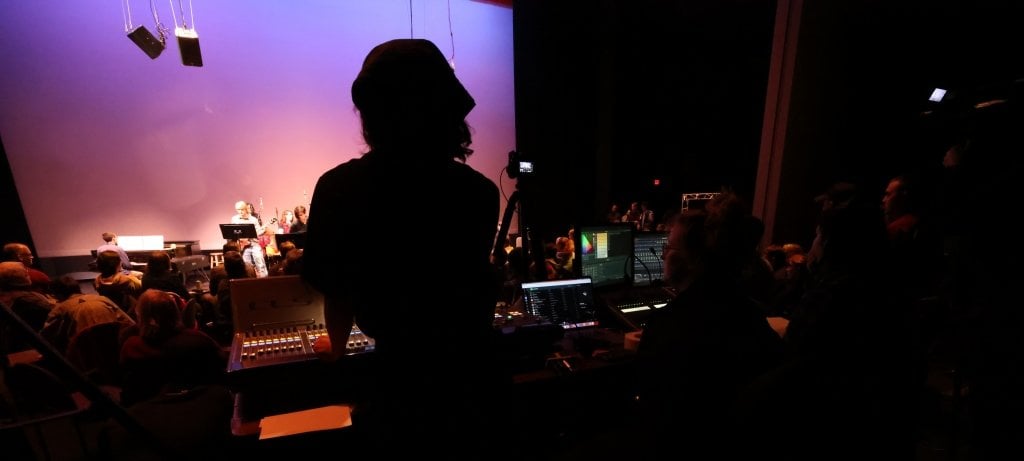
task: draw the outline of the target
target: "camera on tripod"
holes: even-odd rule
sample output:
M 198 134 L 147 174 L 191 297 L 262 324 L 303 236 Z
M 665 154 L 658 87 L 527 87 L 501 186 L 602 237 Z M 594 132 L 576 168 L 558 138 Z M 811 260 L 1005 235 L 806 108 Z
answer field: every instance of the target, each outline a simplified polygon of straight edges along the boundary
M 516 151 L 510 151 L 508 155 L 509 157 L 509 161 L 506 170 L 509 178 L 515 179 L 519 177 L 523 177 L 532 176 L 534 172 L 534 163 L 531 157 L 529 157 Z

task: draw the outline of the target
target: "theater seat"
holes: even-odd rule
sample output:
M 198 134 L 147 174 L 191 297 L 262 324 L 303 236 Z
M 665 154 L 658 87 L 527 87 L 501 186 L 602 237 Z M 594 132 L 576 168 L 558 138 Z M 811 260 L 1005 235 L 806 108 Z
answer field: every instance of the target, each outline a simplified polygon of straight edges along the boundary
M 72 365 L 96 384 L 119 386 L 121 381 L 121 373 L 119 364 L 120 352 L 120 346 L 119 335 L 125 324 L 118 322 L 108 322 L 91 326 L 81 331 L 70 339 L 66 355 L 67 359 Z

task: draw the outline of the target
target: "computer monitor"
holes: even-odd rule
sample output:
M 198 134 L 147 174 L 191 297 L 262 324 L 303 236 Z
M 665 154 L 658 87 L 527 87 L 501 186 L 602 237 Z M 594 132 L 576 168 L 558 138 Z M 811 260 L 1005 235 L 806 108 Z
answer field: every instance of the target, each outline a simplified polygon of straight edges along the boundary
M 668 244 L 668 232 L 637 232 L 634 236 L 634 264 L 633 269 L 634 273 L 633 282 L 634 286 L 646 286 L 662 280 L 663 270 L 663 262 L 662 257 L 664 245 Z
M 631 285 L 633 276 L 633 238 L 634 228 L 631 223 L 609 223 L 605 224 L 576 226 L 576 257 L 574 265 L 578 267 L 579 275 L 583 277 L 590 277 L 595 288 Z

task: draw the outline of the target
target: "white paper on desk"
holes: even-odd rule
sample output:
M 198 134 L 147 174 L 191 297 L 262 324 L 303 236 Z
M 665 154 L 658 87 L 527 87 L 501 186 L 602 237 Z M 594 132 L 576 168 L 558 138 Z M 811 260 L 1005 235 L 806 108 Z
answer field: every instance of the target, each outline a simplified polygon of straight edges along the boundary
M 303 433 L 309 432 L 343 428 L 352 425 L 350 407 L 345 405 L 333 405 L 313 409 L 265 417 L 260 420 L 260 440 Z

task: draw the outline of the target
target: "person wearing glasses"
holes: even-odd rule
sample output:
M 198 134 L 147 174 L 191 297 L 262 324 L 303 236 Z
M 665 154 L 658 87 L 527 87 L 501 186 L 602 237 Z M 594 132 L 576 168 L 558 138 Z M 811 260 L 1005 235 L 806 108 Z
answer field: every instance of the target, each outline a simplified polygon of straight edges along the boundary
M 268 276 L 268 271 L 265 256 L 262 248 L 257 239 L 242 238 L 238 240 L 239 246 L 245 263 L 253 267 L 258 277 L 264 277 Z M 252 205 L 245 201 L 239 201 L 235 203 L 236 214 L 231 219 L 231 223 L 236 224 L 254 224 L 257 236 L 264 234 L 265 230 L 260 221 L 253 213 Z
M 722 454 L 724 459 L 735 433 L 732 410 L 741 390 L 757 377 L 780 364 L 784 351 L 782 339 L 771 327 L 759 306 L 744 294 L 741 275 L 749 256 L 749 215 L 739 198 L 730 193 L 722 193 L 704 210 L 690 210 L 676 215 L 672 220 L 667 243 L 663 248 L 663 280 L 678 294 L 668 305 L 652 314 L 643 331 L 637 354 L 638 362 L 637 400 L 640 413 L 639 437 L 646 438 L 651 457 L 682 446 L 695 450 Z
M 25 267 L 31 281 L 31 290 L 46 294 L 50 293 L 51 278 L 45 273 L 33 267 L 35 258 L 31 250 L 27 245 L 17 242 L 13 242 L 6 244 L 3 248 L 3 261 L 21 262 Z

